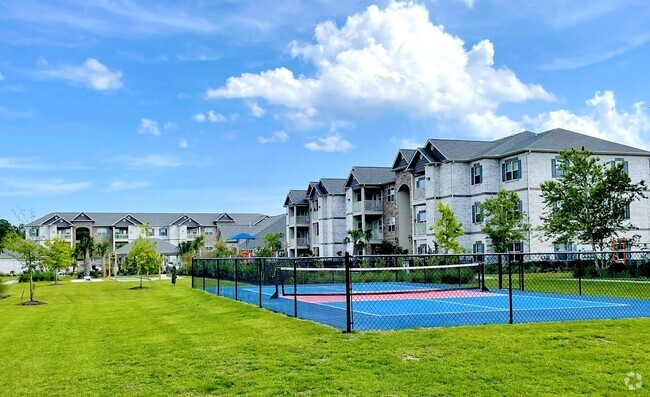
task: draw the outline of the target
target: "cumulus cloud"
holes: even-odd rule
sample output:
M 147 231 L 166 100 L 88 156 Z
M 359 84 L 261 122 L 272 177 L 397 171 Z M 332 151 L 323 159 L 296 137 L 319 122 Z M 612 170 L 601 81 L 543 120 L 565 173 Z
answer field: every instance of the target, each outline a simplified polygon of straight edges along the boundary
M 270 137 L 263 137 L 261 136 L 257 139 L 259 143 L 263 144 L 282 143 L 286 142 L 289 138 L 289 136 L 286 132 L 282 131 L 277 131 L 272 133 Z
M 0 196 L 41 196 L 64 195 L 86 189 L 92 185 L 91 182 L 67 182 L 63 179 L 43 180 L 30 180 L 23 178 L 0 178 Z
M 266 112 L 265 110 L 254 101 L 247 101 L 246 104 L 250 111 L 250 114 L 254 117 L 258 118 L 263 117 Z
M 555 98 L 540 85 L 524 83 L 508 67 L 494 67 L 494 47 L 488 39 L 481 41 L 468 50 L 461 39 L 445 31 L 444 27 L 431 24 L 426 6 L 414 3 L 391 2 L 385 9 L 370 5 L 365 12 L 350 16 L 342 27 L 338 27 L 331 21 L 320 23 L 315 29 L 315 44 L 302 44 L 294 41 L 290 45 L 290 52 L 293 57 L 312 63 L 316 71 L 313 76 L 296 75 L 290 70 L 284 67 L 229 78 L 224 86 L 207 89 L 206 98 L 235 98 L 251 100 L 261 98 L 272 104 L 287 108 L 288 118 L 297 120 L 307 126 L 319 126 L 306 121 L 311 120 L 335 121 L 361 119 L 386 110 L 404 113 L 414 117 L 430 117 L 462 121 L 470 114 L 485 115 L 496 110 L 501 103 L 535 100 L 551 101 Z
M 139 125 L 138 129 L 138 133 L 143 135 L 150 134 L 157 137 L 161 135 L 160 129 L 157 121 L 145 118 L 142 118 Z
M 149 186 L 149 183 L 145 182 L 129 181 L 117 180 L 113 180 L 109 185 L 107 191 L 119 191 L 132 190 L 142 188 Z
M 395 137 L 391 138 L 391 140 L 392 144 L 393 143 L 401 149 L 416 149 L 423 146 L 424 142 L 421 142 L 416 139 L 412 138 L 402 138 Z
M 189 146 L 187 139 L 183 138 L 182 137 L 179 141 L 179 148 L 184 149 L 188 148 Z
M 192 116 L 193 120 L 199 122 L 209 121 L 215 123 L 222 122 L 226 121 L 226 117 L 223 114 L 214 112 L 215 111 L 211 110 L 205 113 L 198 113 Z
M 634 103 L 631 111 L 618 110 L 615 97 L 613 91 L 595 92 L 594 97 L 586 101 L 589 110 L 580 115 L 564 109 L 542 113 L 536 116 L 524 116 L 523 123 L 537 130 L 543 131 L 555 128 L 563 128 L 628 145 L 647 149 L 647 143 L 650 139 L 650 116 L 646 111 L 646 107 L 643 102 Z
M 170 121 L 167 121 L 163 126 L 163 128 L 168 129 L 172 129 L 177 127 L 178 126 L 174 123 Z
M 342 137 L 338 134 L 332 134 L 325 137 L 318 138 L 305 144 L 306 148 L 313 151 L 336 152 L 345 152 L 350 149 L 354 147 L 350 142 Z
M 38 74 L 45 78 L 58 79 L 70 81 L 83 85 L 91 89 L 100 91 L 121 89 L 123 86 L 122 79 L 123 75 L 121 71 L 111 70 L 96 59 L 92 58 L 88 58 L 82 65 L 64 65 L 60 67 L 42 71 Z

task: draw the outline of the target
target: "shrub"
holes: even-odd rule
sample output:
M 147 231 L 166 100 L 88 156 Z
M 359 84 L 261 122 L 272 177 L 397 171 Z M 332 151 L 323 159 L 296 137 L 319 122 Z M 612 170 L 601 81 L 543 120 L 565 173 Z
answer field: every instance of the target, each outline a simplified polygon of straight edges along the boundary
M 101 273 L 100 272 L 99 270 L 93 270 L 90 272 L 90 276 L 93 278 L 99 278 Z

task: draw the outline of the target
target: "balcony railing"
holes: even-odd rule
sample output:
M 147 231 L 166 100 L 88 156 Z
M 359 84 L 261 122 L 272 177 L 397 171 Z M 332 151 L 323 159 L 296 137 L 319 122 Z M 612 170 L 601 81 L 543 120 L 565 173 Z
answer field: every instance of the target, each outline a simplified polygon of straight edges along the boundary
M 309 216 L 307 215 L 299 215 L 297 216 L 296 217 L 296 224 L 307 225 L 309 224 Z
M 68 241 L 71 240 L 71 233 L 57 233 L 57 237 L 60 239 Z
M 372 229 L 372 232 L 371 241 L 381 241 L 385 238 L 384 237 L 383 231 L 381 231 L 377 229 Z
M 414 232 L 415 235 L 425 235 L 427 230 L 425 222 L 421 222 L 419 223 L 415 223 Z
M 114 235 L 114 239 L 117 240 L 128 240 L 129 238 L 128 233 L 115 233 Z
M 309 246 L 309 238 L 304 237 L 300 237 L 296 239 L 296 246 L 299 247 L 305 246 Z
M 353 202 L 353 212 L 359 212 L 363 209 L 366 211 L 383 211 L 383 201 L 379 200 L 367 200 L 363 201 L 357 201 Z
M 415 188 L 413 194 L 413 200 L 424 200 L 426 196 L 425 192 L 425 188 Z

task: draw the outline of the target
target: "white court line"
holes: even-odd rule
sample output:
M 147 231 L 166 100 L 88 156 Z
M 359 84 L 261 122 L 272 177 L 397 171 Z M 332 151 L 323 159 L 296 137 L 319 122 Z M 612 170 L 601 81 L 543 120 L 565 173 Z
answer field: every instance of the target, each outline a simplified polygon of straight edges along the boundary
M 622 283 L 643 284 L 650 284 L 650 279 L 649 281 L 635 280 L 624 280 L 602 279 L 584 279 L 584 278 L 580 280 L 583 282 L 594 282 L 617 283 Z M 558 279 L 554 279 L 552 280 L 565 281 L 579 281 L 579 279 L 575 278 L 560 278 Z

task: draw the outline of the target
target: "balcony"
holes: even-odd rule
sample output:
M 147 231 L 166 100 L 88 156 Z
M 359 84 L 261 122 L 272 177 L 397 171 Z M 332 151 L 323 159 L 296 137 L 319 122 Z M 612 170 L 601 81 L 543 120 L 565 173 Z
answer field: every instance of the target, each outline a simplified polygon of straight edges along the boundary
M 419 223 L 415 223 L 414 232 L 415 235 L 425 235 L 426 233 L 427 228 L 426 226 L 426 222 L 421 222 Z
M 296 216 L 296 225 L 309 225 L 309 216 L 307 215 L 300 215 Z
M 416 201 L 423 200 L 426 198 L 425 189 L 425 188 L 421 187 L 423 188 L 415 188 L 413 191 L 413 200 Z
M 366 212 L 383 212 L 383 201 L 377 200 L 366 200 L 364 201 L 353 201 L 353 212 L 357 213 L 363 210 Z
M 115 241 L 124 240 L 128 240 L 129 238 L 128 233 L 118 232 L 117 231 L 114 235 L 114 239 Z
M 375 242 L 381 242 L 384 238 L 384 236 L 383 231 L 381 231 L 378 229 L 372 229 L 372 233 L 370 241 L 374 243 Z
M 61 233 L 62 232 L 57 232 L 57 238 L 61 239 L 65 241 L 70 241 L 71 239 L 71 232 L 67 232 Z

